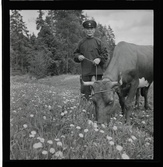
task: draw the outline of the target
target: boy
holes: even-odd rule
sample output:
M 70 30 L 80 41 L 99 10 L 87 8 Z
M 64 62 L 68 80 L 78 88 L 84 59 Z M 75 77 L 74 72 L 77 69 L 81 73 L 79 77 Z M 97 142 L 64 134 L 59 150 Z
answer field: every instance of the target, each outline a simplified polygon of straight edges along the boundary
M 95 21 L 93 20 L 86 20 L 83 24 L 84 29 L 86 34 L 86 37 L 79 42 L 78 46 L 74 52 L 74 61 L 78 63 L 81 63 L 82 73 L 81 78 L 82 76 L 83 81 L 91 81 L 92 77 L 95 76 L 96 76 L 96 65 L 97 67 L 97 80 L 101 80 L 102 79 L 103 71 L 103 66 L 106 61 L 108 58 L 108 53 L 107 49 L 101 41 L 101 40 L 95 37 L 94 36 L 95 30 L 97 25 Z M 81 93 L 84 94 L 85 94 L 86 99 L 89 99 L 89 94 L 90 96 L 91 92 L 90 86 L 83 86 L 81 83 Z

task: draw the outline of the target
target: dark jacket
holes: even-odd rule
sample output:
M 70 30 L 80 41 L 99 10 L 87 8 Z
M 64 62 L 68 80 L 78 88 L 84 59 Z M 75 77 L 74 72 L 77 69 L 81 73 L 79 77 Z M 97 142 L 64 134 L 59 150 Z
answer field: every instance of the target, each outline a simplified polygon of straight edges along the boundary
M 102 59 L 97 67 L 97 73 L 98 75 L 102 75 L 103 73 L 103 66 L 107 59 L 109 55 L 107 49 L 101 41 L 101 40 L 95 37 L 89 38 L 90 37 L 86 37 L 80 41 L 78 45 L 78 46 L 74 52 L 74 61 L 78 63 L 82 62 L 81 63 L 82 73 L 82 75 L 95 75 L 96 73 L 96 69 L 95 65 L 91 62 L 85 59 L 82 61 L 79 61 L 78 56 L 81 55 L 82 55 L 88 59 L 93 61 L 94 59 L 98 58 Z

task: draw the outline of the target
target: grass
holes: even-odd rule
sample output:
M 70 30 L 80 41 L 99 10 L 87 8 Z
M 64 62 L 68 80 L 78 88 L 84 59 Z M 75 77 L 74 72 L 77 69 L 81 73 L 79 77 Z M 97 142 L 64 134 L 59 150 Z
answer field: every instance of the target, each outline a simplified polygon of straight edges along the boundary
M 153 159 L 153 110 L 144 111 L 143 107 L 140 105 L 141 109 L 139 110 L 134 109 L 131 116 L 133 124 L 129 126 L 122 123 L 124 120 L 122 116 L 119 104 L 117 98 L 116 100 L 115 115 L 113 116 L 109 125 L 97 125 L 93 116 L 93 106 L 90 101 L 89 103 L 79 98 L 79 76 L 67 75 L 60 75 L 62 76 L 49 77 L 38 80 L 32 80 L 27 76 L 11 76 L 11 98 L 10 105 L 11 103 L 10 116 L 10 159 L 14 160 L 39 159 L 121 159 L 125 158 L 134 159 Z M 149 101 L 151 106 L 153 106 L 153 87 L 151 87 L 149 93 Z M 143 100 L 141 97 L 141 103 Z

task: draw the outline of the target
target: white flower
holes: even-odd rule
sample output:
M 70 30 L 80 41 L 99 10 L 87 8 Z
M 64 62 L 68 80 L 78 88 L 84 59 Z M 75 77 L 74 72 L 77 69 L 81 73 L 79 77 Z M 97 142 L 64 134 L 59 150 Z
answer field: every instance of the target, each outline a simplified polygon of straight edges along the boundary
M 61 138 L 65 138 L 65 136 L 63 135 L 61 135 Z
M 88 129 L 84 129 L 84 132 L 87 133 L 88 131 Z
M 32 136 L 33 135 L 36 135 L 36 131 L 31 131 Z
M 39 143 L 35 143 L 33 146 L 33 148 L 37 148 L 35 149 L 39 148 L 42 148 L 42 146 L 43 148 L 42 143 L 38 142 Z
M 82 138 L 85 136 L 81 133 L 79 133 L 79 136 Z
M 91 125 L 93 125 L 93 122 L 90 120 L 88 120 L 88 124 Z
M 28 127 L 27 124 L 24 124 L 23 127 L 26 128 Z
M 97 128 L 98 126 L 96 122 L 94 123 L 93 124 L 94 128 Z
M 133 140 L 130 138 L 127 140 L 132 143 L 133 143 Z
M 147 142 L 146 141 L 145 146 L 149 146 L 150 144 L 151 143 Z
M 98 128 L 93 129 L 97 132 L 98 130 Z
M 68 113 L 66 109 L 64 112 L 64 115 Z
M 49 144 L 53 144 L 53 141 L 52 140 L 48 140 L 47 143 Z
M 58 141 L 60 142 L 57 142 L 57 145 L 61 147 L 62 147 L 62 142 Z
M 42 116 L 44 117 L 42 118 L 46 120 L 46 116 Z
M 124 153 L 121 155 L 122 159 L 130 159 L 128 155 L 125 153 Z
M 53 140 L 57 141 L 61 141 L 60 140 L 59 138 L 57 138 Z
M 102 124 L 100 125 L 104 128 L 106 128 L 106 125 Z
M 123 115 L 121 114 L 118 115 L 121 117 L 123 117 Z
M 64 158 L 63 155 L 64 154 L 60 151 L 57 151 L 55 154 L 56 157 L 60 158 Z
M 29 137 L 35 137 L 35 135 L 31 134 L 30 133 Z
M 116 120 L 116 117 L 113 117 L 114 120 Z
M 46 140 L 44 138 L 38 137 L 37 136 L 38 141 L 39 139 L 41 143 L 42 141 L 42 143 Z
M 52 154 L 56 151 L 55 150 L 54 148 L 50 148 L 49 152 L 50 150 L 50 154 L 51 152 Z
M 111 137 L 107 135 L 106 137 L 108 140 L 112 140 L 112 137 Z
M 81 111 L 86 112 L 86 110 L 84 109 Z
M 110 145 L 114 145 L 114 142 L 112 141 L 109 142 Z
M 142 121 L 142 124 L 145 124 L 145 121 Z
M 115 130 L 117 130 L 117 126 L 113 126 L 113 130 L 117 131 Z
M 101 130 L 98 132 L 105 133 L 103 132 L 105 131 Z
M 48 107 L 50 111 L 52 107 L 49 105 Z
M 70 124 L 70 127 L 74 127 L 74 125 L 72 124 Z
M 44 155 L 46 155 L 48 152 L 45 150 L 43 150 L 42 153 Z
M 75 126 L 77 127 L 75 128 L 80 130 L 82 128 L 79 126 Z
M 119 145 L 117 145 L 116 148 L 118 151 L 122 151 L 123 147 Z
M 64 112 L 63 113 L 62 111 L 61 116 L 64 116 Z
M 131 138 L 134 140 L 138 139 L 136 137 L 132 135 Z
M 30 117 L 34 117 L 34 115 L 32 114 L 30 114 Z

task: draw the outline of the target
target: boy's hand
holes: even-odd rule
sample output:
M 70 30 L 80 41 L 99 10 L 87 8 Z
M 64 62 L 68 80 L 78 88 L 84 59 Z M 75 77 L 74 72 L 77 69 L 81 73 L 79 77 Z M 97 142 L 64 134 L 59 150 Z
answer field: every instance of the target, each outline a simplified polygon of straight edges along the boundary
M 101 58 L 97 58 L 92 61 L 97 65 L 99 64 L 101 60 L 99 59 Z
M 83 61 L 85 57 L 83 55 L 79 55 L 78 57 L 79 61 Z

